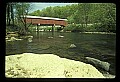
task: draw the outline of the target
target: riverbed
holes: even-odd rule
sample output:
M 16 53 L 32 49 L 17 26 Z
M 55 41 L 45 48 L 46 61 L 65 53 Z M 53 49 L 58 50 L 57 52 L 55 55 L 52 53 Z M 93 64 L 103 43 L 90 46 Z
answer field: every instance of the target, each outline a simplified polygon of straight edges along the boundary
M 111 74 L 115 75 L 115 71 L 116 65 L 115 67 L 116 45 L 116 35 L 114 34 L 99 34 L 79 33 L 71 33 L 57 32 L 51 33 L 53 32 L 33 32 L 30 34 L 34 37 L 32 38 L 25 38 L 19 37 L 24 40 L 18 41 L 14 41 L 6 42 L 6 55 L 18 54 L 23 53 L 28 53 L 45 54 L 53 54 L 70 59 L 82 61 L 84 62 L 84 57 L 92 57 L 98 59 L 102 61 L 109 62 L 111 64 L 110 67 L 111 68 L 110 71 Z M 70 45 L 73 44 L 77 47 L 75 47 L 71 48 Z

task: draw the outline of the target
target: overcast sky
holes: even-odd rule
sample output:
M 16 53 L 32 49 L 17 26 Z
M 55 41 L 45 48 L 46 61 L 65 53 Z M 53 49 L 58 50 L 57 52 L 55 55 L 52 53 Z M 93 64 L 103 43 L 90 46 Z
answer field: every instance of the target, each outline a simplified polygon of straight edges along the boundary
M 38 10 L 42 10 L 44 8 L 49 7 L 52 6 L 50 7 L 57 6 L 62 6 L 74 4 L 78 4 L 76 3 L 31 3 L 32 7 L 30 11 L 31 12 Z

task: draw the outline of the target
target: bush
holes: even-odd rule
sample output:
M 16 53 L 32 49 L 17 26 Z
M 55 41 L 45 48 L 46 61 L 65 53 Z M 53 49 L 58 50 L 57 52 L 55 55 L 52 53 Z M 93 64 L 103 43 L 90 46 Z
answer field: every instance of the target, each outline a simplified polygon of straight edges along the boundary
M 74 25 L 72 24 L 68 24 L 64 29 L 64 31 L 71 31 L 73 29 Z
M 90 25 L 89 27 L 89 25 L 83 29 L 87 32 L 95 32 L 96 30 L 94 25 Z
M 78 24 L 69 24 L 68 26 L 64 28 L 64 32 L 65 31 L 78 32 L 83 32 L 84 31 L 84 27 L 82 25 Z
M 114 24 L 102 24 L 98 23 L 100 24 L 87 25 L 87 27 L 84 26 L 86 25 L 76 24 L 67 24 L 69 25 L 64 28 L 64 31 L 79 32 L 116 32 L 116 25 Z
M 74 27 L 72 31 L 75 32 L 84 32 L 85 31 L 85 27 L 83 25 L 77 24 L 76 25 L 75 29 Z
M 116 32 L 116 25 L 114 24 L 108 24 L 105 23 L 101 24 L 95 24 L 91 26 L 98 32 Z
M 16 25 L 14 25 L 10 24 L 12 25 L 7 25 L 6 28 L 6 32 L 12 32 L 20 30 L 18 29 L 20 28 Z

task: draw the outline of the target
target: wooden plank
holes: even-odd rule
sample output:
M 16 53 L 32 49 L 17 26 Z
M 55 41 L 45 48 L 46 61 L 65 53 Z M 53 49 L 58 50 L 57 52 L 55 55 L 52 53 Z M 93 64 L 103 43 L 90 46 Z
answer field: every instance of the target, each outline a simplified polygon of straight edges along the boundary
M 27 23 L 38 24 L 53 24 L 65 26 L 67 25 L 67 22 L 63 20 L 52 20 L 44 19 L 32 18 L 27 18 L 26 21 Z

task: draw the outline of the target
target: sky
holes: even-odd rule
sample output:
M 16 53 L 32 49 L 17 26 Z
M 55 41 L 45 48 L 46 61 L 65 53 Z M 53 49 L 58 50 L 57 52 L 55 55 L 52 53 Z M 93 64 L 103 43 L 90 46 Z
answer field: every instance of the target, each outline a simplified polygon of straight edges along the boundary
M 67 5 L 78 4 L 76 3 L 31 3 L 32 6 L 31 7 L 30 12 L 29 10 L 30 13 L 37 10 L 42 10 L 44 8 L 48 7 L 52 6 L 50 7 L 59 6 L 63 6 Z

